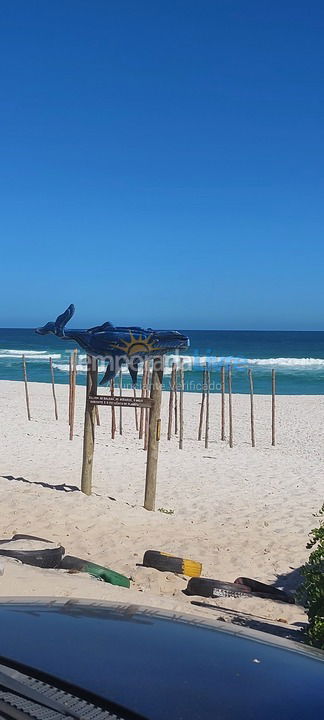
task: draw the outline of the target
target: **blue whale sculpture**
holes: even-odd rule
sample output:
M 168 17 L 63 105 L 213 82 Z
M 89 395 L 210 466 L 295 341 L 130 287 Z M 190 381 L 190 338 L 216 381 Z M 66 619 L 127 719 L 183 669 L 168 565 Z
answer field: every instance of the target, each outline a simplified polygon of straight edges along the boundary
M 176 331 L 171 331 L 154 330 L 150 328 L 146 329 L 136 326 L 123 327 L 119 326 L 113 326 L 110 322 L 106 322 L 101 325 L 85 330 L 65 330 L 65 326 L 74 314 L 75 309 L 72 303 L 54 322 L 49 322 L 42 327 L 36 329 L 35 332 L 41 335 L 52 333 L 63 339 L 73 340 L 90 356 L 104 358 L 107 362 L 107 368 L 100 385 L 108 383 L 118 372 L 123 363 L 127 364 L 134 385 L 136 386 L 139 362 L 149 357 L 160 356 L 166 353 L 187 348 L 189 344 L 189 338 Z

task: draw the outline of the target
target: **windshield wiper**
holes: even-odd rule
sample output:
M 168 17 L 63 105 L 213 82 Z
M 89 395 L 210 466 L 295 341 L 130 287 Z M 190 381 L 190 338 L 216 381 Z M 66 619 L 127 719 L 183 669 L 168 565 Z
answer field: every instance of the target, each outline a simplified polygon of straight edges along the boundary
M 57 712 L 66 716 L 74 718 L 76 720 L 82 720 L 82 716 L 65 707 L 64 704 L 45 697 L 44 694 L 38 691 L 24 683 L 12 677 L 12 676 L 0 670 L 0 688 L 6 691 L 12 692 L 39 705 Z M 10 707 L 6 701 L 1 700 L 1 704 L 5 702 L 6 708 Z M 28 716 L 24 713 L 26 717 Z M 7 709 L 6 712 L 8 714 Z
M 31 715 L 30 715 L 14 706 L 3 700 L 0 700 L 0 711 L 2 715 L 10 720 L 31 720 Z
M 148 718 L 107 698 L 99 696 L 56 677 L 0 655 L 0 712 L 3 707 L 3 713 L 10 720 L 32 720 L 25 708 L 21 710 L 16 709 L 8 699 L 1 696 L 1 692 L 11 692 L 21 698 L 58 713 L 74 720 L 84 720 L 88 715 L 89 709 L 97 711 L 97 720 L 106 720 L 110 717 L 119 718 L 125 720 L 148 720 Z M 30 680 L 42 683 L 50 689 L 66 693 L 68 702 L 65 706 L 60 699 L 57 701 L 48 696 L 45 691 L 34 689 L 33 684 L 29 684 Z M 79 707 L 76 712 L 70 708 L 70 701 L 74 706 L 76 700 L 83 705 L 85 703 L 87 707 Z

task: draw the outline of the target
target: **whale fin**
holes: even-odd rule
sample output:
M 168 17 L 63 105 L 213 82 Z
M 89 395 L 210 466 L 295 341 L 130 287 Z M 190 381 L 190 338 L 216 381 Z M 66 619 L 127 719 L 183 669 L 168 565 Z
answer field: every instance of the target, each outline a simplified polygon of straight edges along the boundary
M 134 387 L 135 387 L 137 383 L 138 369 L 138 361 L 137 363 L 134 359 L 131 364 L 130 362 L 128 365 L 128 370 L 131 376 L 132 382 Z
M 104 376 L 100 382 L 100 386 L 104 385 L 114 378 L 116 374 L 115 370 L 111 370 L 110 363 L 108 363 Z
M 51 332 L 56 335 L 62 338 L 64 337 L 64 330 L 65 326 L 74 314 L 75 308 L 72 303 L 64 312 L 56 318 L 55 322 L 49 322 L 42 327 L 36 329 L 36 333 L 43 335 L 47 334 Z
M 114 327 L 111 322 L 106 322 L 102 324 L 103 325 L 93 327 L 88 329 L 87 332 L 98 332 L 103 331 L 109 329 L 113 329 Z
M 63 333 L 64 329 L 65 326 L 72 317 L 74 315 L 75 309 L 74 305 L 70 304 L 68 308 L 60 315 L 56 318 L 55 323 L 57 334 Z

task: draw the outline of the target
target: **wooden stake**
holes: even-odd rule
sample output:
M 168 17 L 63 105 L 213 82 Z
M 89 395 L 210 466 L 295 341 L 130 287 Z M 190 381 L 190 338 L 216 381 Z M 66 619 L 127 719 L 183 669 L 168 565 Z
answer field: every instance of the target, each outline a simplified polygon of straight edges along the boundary
M 250 407 L 251 429 L 251 441 L 252 447 L 255 447 L 255 440 L 254 419 L 254 398 L 253 377 L 252 370 L 248 369 L 249 382 L 250 386 Z
M 222 366 L 221 369 L 221 440 L 224 441 L 225 439 L 225 366 Z
M 209 410 L 210 388 L 210 372 L 208 368 L 208 364 L 207 362 L 205 374 L 206 380 L 206 414 L 205 435 L 205 446 L 206 450 L 208 448 L 209 432 Z
M 134 408 L 135 412 L 135 428 L 137 432 L 139 430 L 138 421 L 138 408 L 136 407 Z M 133 389 L 134 399 L 136 399 L 136 388 L 134 387 Z
M 144 360 L 143 367 L 142 381 L 141 392 L 141 397 L 143 398 L 145 397 L 145 393 L 146 383 L 148 364 L 148 360 Z M 141 408 L 140 413 L 139 437 L 139 439 L 143 439 L 143 435 L 144 413 L 144 408 Z
M 229 444 L 230 448 L 233 448 L 233 429 L 232 406 L 232 368 L 231 363 L 228 368 L 228 390 L 229 412 Z
M 49 360 L 51 377 L 52 390 L 54 405 L 54 409 L 55 419 L 58 420 L 58 412 L 56 396 L 55 392 L 54 373 L 52 359 L 50 356 Z
M 183 418 L 183 403 L 184 381 L 183 358 L 180 358 L 180 367 L 179 371 L 180 375 L 180 408 L 179 418 L 180 422 L 179 445 L 179 449 L 183 449 L 183 427 L 184 423 Z
M 144 450 L 148 450 L 149 430 L 149 408 L 145 408 L 145 412 L 144 443 Z M 150 371 L 150 364 L 148 360 L 147 377 L 145 391 L 145 397 L 149 397 L 149 393 Z
M 97 426 L 100 426 L 100 420 L 99 409 L 97 405 L 95 407 L 95 412 L 96 422 Z
M 116 425 L 116 421 L 115 406 L 111 406 L 111 438 L 115 440 Z M 113 378 L 110 382 L 110 393 L 113 398 L 114 396 L 114 380 Z
M 69 439 L 73 441 L 74 429 L 75 406 L 76 388 L 77 362 L 78 351 L 74 350 L 73 353 L 72 365 L 71 380 L 71 393 L 70 416 L 70 430 Z
M 275 371 L 276 370 L 272 369 L 272 446 L 275 446 L 276 442 L 276 425 L 275 411 L 276 389 L 276 384 Z
M 202 395 L 200 410 L 199 426 L 198 431 L 198 440 L 200 441 L 202 437 L 203 420 L 204 414 L 205 397 L 206 383 L 206 368 L 204 368 L 203 373 L 202 394 Z
M 31 419 L 29 397 L 27 379 L 27 375 L 26 364 L 25 355 L 22 355 L 23 375 L 24 379 L 25 391 L 26 405 L 27 411 L 27 415 L 29 422 Z
M 91 356 L 87 356 L 87 380 L 86 397 L 83 446 L 83 457 L 81 481 L 81 491 L 87 495 L 91 495 L 92 485 L 92 476 L 95 434 L 95 405 L 90 405 L 89 400 L 89 396 L 97 394 L 98 365 Z
M 119 434 L 122 435 L 122 408 L 120 405 L 119 412 Z M 121 398 L 122 396 L 122 371 L 120 367 L 119 376 L 119 394 Z
M 177 381 L 178 375 L 177 366 L 175 369 L 175 381 L 174 402 L 174 415 L 175 435 L 179 434 L 178 433 L 178 392 Z
M 96 404 L 95 406 L 95 412 L 96 422 L 97 426 L 100 426 L 100 419 L 99 408 Z M 96 360 L 96 370 L 98 376 L 98 360 Z
M 69 390 L 68 411 L 68 415 L 69 427 L 71 424 L 71 416 L 72 398 L 71 400 L 72 394 L 72 353 L 70 353 L 69 360 Z
M 172 366 L 170 384 L 169 407 L 168 424 L 167 439 L 171 441 L 172 429 L 173 407 L 174 402 L 175 384 L 175 379 L 176 365 L 173 361 Z
M 151 511 L 155 509 L 157 469 L 159 445 L 160 425 L 161 404 L 162 396 L 163 368 L 163 359 L 160 357 L 155 357 L 153 363 L 153 369 L 150 396 L 153 402 L 150 412 L 149 419 L 149 431 L 145 487 L 144 508 Z

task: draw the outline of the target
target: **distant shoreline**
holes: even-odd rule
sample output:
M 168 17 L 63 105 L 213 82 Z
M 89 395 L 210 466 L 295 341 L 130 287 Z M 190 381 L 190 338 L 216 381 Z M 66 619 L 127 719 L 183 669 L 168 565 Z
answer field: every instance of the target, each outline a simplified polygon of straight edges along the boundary
M 185 381 L 185 392 L 201 393 L 203 369 L 207 361 L 211 372 L 211 393 L 219 392 L 221 366 L 232 364 L 233 381 L 232 386 L 234 394 L 247 394 L 249 390 L 248 369 L 252 369 L 255 395 L 271 394 L 271 371 L 275 368 L 277 391 L 278 395 L 324 395 L 324 331 L 318 331 L 194 331 L 186 331 L 190 339 L 190 347 L 181 354 L 184 359 Z M 70 354 L 76 347 L 75 342 L 59 340 L 55 335 L 42 336 L 35 334 L 34 330 L 12 329 L 0 331 L 0 379 L 22 381 L 22 354 L 26 356 L 28 381 L 49 383 L 51 379 L 49 362 L 52 357 L 56 385 L 68 384 Z M 86 353 L 78 348 L 78 384 L 84 385 L 86 381 Z M 170 383 L 171 365 L 176 356 L 170 353 L 165 357 L 164 388 L 168 389 Z M 123 385 L 131 390 L 129 374 L 124 365 L 123 372 Z M 99 361 L 99 377 L 102 378 L 108 363 L 102 357 Z M 142 367 L 140 364 L 138 380 L 138 388 L 140 388 Z
M 277 397 L 304 398 L 321 398 L 324 394 L 324 387 L 322 393 L 290 393 L 276 392 Z M 46 386 L 51 385 L 51 381 L 42 381 L 28 380 L 28 386 Z M 0 385 L 7 383 L 16 383 L 23 384 L 23 378 L 19 379 L 15 378 L 16 379 L 0 379 Z M 98 393 L 107 394 L 111 391 L 108 386 L 100 386 L 98 383 Z M 232 395 L 245 397 L 249 395 L 249 391 L 243 392 L 236 392 L 234 388 L 232 391 Z M 201 391 L 185 390 L 184 391 L 185 395 L 201 395 Z M 271 392 L 265 393 L 253 392 L 258 397 L 262 397 L 267 398 L 271 397 Z M 69 385 L 68 380 L 64 380 L 63 382 L 56 382 L 55 386 L 60 387 Z M 123 387 L 123 392 L 131 394 L 133 393 L 133 387 Z M 86 382 L 80 383 L 78 377 L 77 382 L 78 388 L 86 388 Z M 221 394 L 219 390 L 210 392 L 212 396 Z M 163 390 L 163 395 L 169 395 L 169 389 L 165 388 Z M 140 384 L 136 389 L 138 396 L 141 390 Z M 119 387 L 115 388 L 115 392 L 119 391 Z M 226 388 L 226 396 L 229 394 Z

